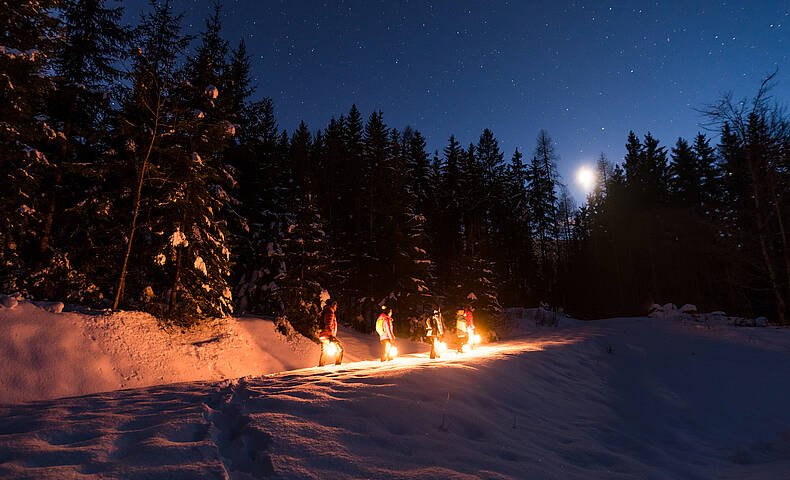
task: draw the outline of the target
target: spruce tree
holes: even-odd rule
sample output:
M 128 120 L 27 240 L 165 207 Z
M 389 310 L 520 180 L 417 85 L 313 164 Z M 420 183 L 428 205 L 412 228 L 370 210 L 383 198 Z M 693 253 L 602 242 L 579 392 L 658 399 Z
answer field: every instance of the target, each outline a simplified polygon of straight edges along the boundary
M 42 252 L 42 244 L 47 228 L 47 219 L 58 170 L 57 145 L 61 138 L 47 108 L 54 86 L 50 71 L 61 38 L 59 21 L 55 11 L 56 1 L 23 2 L 5 2 L 0 10 L 0 76 L 0 168 L 4 173 L 0 179 L 0 220 L 5 225 L 0 245 L 0 288 L 6 291 L 23 291 L 38 290 L 27 280 L 41 270 L 46 259 Z M 43 251 L 49 254 L 49 246 L 44 242 Z M 45 289 L 34 292 L 46 295 Z
M 668 173 L 666 149 L 660 145 L 659 140 L 655 138 L 648 132 L 644 138 L 641 164 L 643 168 L 641 172 L 643 185 L 647 194 L 647 201 L 652 205 L 657 205 L 665 202 L 668 196 Z
M 186 48 L 190 39 L 181 34 L 180 23 L 182 16 L 172 14 L 169 2 L 161 4 L 151 3 L 152 12 L 144 14 L 133 35 L 133 64 L 129 77 L 131 85 L 121 101 L 121 111 L 116 119 L 114 133 L 125 149 L 119 156 L 118 175 L 123 183 L 115 217 L 120 220 L 125 236 L 120 238 L 123 250 L 119 263 L 113 308 L 125 304 L 135 305 L 135 300 L 142 299 L 149 302 L 158 297 L 160 301 L 148 307 L 158 313 L 162 312 L 164 281 L 161 272 L 153 272 L 154 264 L 162 261 L 161 252 L 152 253 L 153 232 L 165 233 L 156 222 L 156 214 L 152 211 L 159 204 L 157 198 L 164 198 L 169 165 L 176 164 L 175 157 L 184 154 L 183 146 L 175 143 L 173 134 L 182 120 L 185 109 L 176 93 L 179 81 L 177 74 L 178 62 Z M 161 289 L 155 291 L 151 281 L 156 281 L 156 287 Z M 127 287 L 132 291 L 131 296 L 127 296 Z
M 441 176 L 439 182 L 439 191 L 437 195 L 437 215 L 430 223 L 437 225 L 432 240 L 432 247 L 433 257 L 438 263 L 437 269 L 439 277 L 450 283 L 452 263 L 462 254 L 462 240 L 461 236 L 463 225 L 461 206 L 462 195 L 460 179 L 460 164 L 465 152 L 452 134 L 448 139 L 448 144 L 443 150 L 443 160 L 439 168 Z
M 233 310 L 232 295 L 230 287 L 230 245 L 228 221 L 237 202 L 229 190 L 236 186 L 235 169 L 225 163 L 224 153 L 235 133 L 235 127 L 228 119 L 230 101 L 223 100 L 224 87 L 228 85 L 226 71 L 227 43 L 221 39 L 220 8 L 216 3 L 213 16 L 208 19 L 195 57 L 189 59 L 177 90 L 179 107 L 175 112 L 174 132 L 168 140 L 173 142 L 170 161 L 161 167 L 167 178 L 162 189 L 163 199 L 159 201 L 152 215 L 157 225 L 153 246 L 161 251 L 155 260 L 169 278 L 167 306 L 167 315 L 177 319 L 196 319 L 229 315 Z
M 500 218 L 498 235 L 500 239 L 498 247 L 501 264 L 499 268 L 503 284 L 501 291 L 503 296 L 503 302 L 507 305 L 526 305 L 531 299 L 531 277 L 534 267 L 532 236 L 530 229 L 530 214 L 528 207 L 527 177 L 528 173 L 527 166 L 523 160 L 523 155 L 517 147 L 506 170 L 503 181 L 505 193 L 501 210 L 498 214 Z
M 321 312 L 321 295 L 325 292 L 330 260 L 329 255 L 329 247 L 320 217 L 310 193 L 303 193 L 296 198 L 293 214 L 286 215 L 285 226 L 282 243 L 284 248 L 274 256 L 285 266 L 282 272 L 275 280 L 277 285 L 272 294 L 280 302 L 279 323 L 281 330 L 286 330 L 289 323 L 294 329 L 309 338 L 317 339 L 320 326 L 316 320 Z
M 553 142 L 545 131 L 541 131 L 538 136 L 536 149 L 528 170 L 527 180 L 528 184 L 528 202 L 532 216 L 532 229 L 533 235 L 537 242 L 539 265 L 537 279 L 537 290 L 547 302 L 550 297 L 555 278 L 557 225 L 556 165 L 557 157 L 553 146 Z
M 720 194 L 721 189 L 720 172 L 718 168 L 718 161 L 715 148 L 710 145 L 710 141 L 703 133 L 698 133 L 692 146 L 701 177 L 701 205 L 703 213 L 712 213 L 720 208 L 721 197 Z
M 117 266 L 113 260 L 122 253 L 117 247 L 118 227 L 111 215 L 119 182 L 111 174 L 121 145 L 114 141 L 111 129 L 111 122 L 116 113 L 112 108 L 113 90 L 122 75 L 118 68 L 119 61 L 127 49 L 128 30 L 119 24 L 123 8 L 107 8 L 103 0 L 71 1 L 62 3 L 63 42 L 59 44 L 53 68 L 56 88 L 49 103 L 52 118 L 62 133 L 58 141 L 52 191 L 48 192 L 50 204 L 46 216 L 46 228 L 41 239 L 41 252 L 44 257 L 61 257 L 80 273 L 57 271 L 57 275 L 69 293 L 58 297 L 85 303 L 97 303 L 102 295 L 98 288 L 110 293 Z
M 681 207 L 697 209 L 701 208 L 702 197 L 701 184 L 703 180 L 702 173 L 699 169 L 698 161 L 692 149 L 684 138 L 679 138 L 675 146 L 672 150 L 670 168 L 670 192 L 675 202 Z

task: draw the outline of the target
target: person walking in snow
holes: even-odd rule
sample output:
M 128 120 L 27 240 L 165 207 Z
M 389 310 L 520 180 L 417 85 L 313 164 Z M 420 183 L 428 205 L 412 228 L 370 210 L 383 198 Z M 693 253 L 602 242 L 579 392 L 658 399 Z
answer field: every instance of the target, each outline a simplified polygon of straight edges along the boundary
M 393 347 L 394 338 L 392 320 L 392 309 L 386 306 L 382 306 L 382 311 L 379 315 L 376 322 L 376 330 L 380 337 L 380 341 L 382 345 L 381 361 L 392 360 L 394 356 L 392 351 Z
M 467 330 L 470 335 L 472 334 L 475 328 L 473 316 L 473 309 L 471 305 L 466 305 L 464 310 L 464 314 L 466 322 Z
M 344 350 L 336 336 L 337 332 L 337 321 L 335 316 L 335 312 L 337 308 L 337 301 L 333 299 L 327 301 L 321 314 L 320 324 L 322 329 L 318 336 L 321 343 L 321 353 L 319 361 L 319 366 L 324 366 L 328 357 L 335 355 L 335 365 L 341 365 Z
M 440 355 L 437 352 L 437 347 L 443 336 L 444 332 L 444 326 L 441 312 L 438 306 L 434 306 L 432 315 L 428 316 L 426 320 L 426 335 L 431 345 L 430 359 L 434 359 Z
M 475 327 L 473 315 L 473 309 L 471 305 L 467 304 L 464 309 L 464 316 L 466 325 L 467 337 L 467 341 L 471 349 L 475 342 L 473 341 L 474 337 Z
M 468 335 L 465 311 L 465 309 L 458 309 L 456 312 L 456 325 L 457 347 L 457 352 L 462 354 L 464 345 L 466 345 L 468 341 Z

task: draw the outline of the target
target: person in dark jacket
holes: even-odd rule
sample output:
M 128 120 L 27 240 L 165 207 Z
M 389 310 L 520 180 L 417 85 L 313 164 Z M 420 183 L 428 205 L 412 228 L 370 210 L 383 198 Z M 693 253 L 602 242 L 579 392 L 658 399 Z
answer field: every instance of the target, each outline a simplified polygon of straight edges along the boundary
M 431 345 L 430 359 L 433 359 L 441 355 L 436 350 L 444 334 L 444 326 L 441 311 L 438 306 L 434 306 L 433 312 L 426 320 L 426 335 Z
M 319 361 L 319 366 L 324 366 L 328 357 L 335 355 L 335 365 L 341 365 L 344 351 L 342 346 L 337 337 L 337 321 L 335 316 L 335 312 L 337 308 L 337 301 L 332 299 L 327 301 L 321 314 L 320 325 L 322 329 L 318 336 L 321 343 L 321 353 Z

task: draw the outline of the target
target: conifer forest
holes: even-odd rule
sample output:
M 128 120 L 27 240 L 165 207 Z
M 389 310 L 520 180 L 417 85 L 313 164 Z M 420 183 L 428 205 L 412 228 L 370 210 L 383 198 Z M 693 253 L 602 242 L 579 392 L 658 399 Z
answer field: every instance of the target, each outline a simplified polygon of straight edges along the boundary
M 679 302 L 750 317 L 763 316 L 782 324 L 790 323 L 790 117 L 773 95 L 771 72 L 746 100 L 723 94 L 698 107 L 706 124 L 682 139 L 655 138 L 639 124 L 623 139 L 625 158 L 598 158 L 594 186 L 584 202 L 574 201 L 558 172 L 554 138 L 549 131 L 527 132 L 535 148 L 503 152 L 495 132 L 483 125 L 475 138 L 460 138 L 448 131 L 444 148 L 430 152 L 419 125 L 390 125 L 384 111 L 361 111 L 353 104 L 323 125 L 302 125 L 290 132 L 278 125 L 277 107 L 253 81 L 250 71 L 255 52 L 224 40 L 219 4 L 194 37 L 185 30 L 180 14 L 166 3 L 153 3 L 136 25 L 123 25 L 120 7 L 109 7 L 101 0 L 41 0 L 37 2 L 2 2 L 0 17 L 0 129 L 0 291 L 106 309 L 146 310 L 164 321 L 182 326 L 239 312 L 277 316 L 307 335 L 314 335 L 321 302 L 328 294 L 339 302 L 338 318 L 361 331 L 370 331 L 380 304 L 393 307 L 396 335 L 408 335 L 408 322 L 436 304 L 448 310 L 471 303 L 483 325 L 500 321 L 503 307 L 545 305 L 581 319 L 645 314 L 652 303 Z

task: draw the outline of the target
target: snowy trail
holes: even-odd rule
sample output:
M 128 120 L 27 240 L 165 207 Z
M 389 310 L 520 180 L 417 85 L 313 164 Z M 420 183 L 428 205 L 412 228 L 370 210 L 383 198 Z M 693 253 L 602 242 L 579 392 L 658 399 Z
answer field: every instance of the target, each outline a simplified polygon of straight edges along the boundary
M 468 354 L 429 360 L 426 353 L 405 355 L 392 362 L 364 361 L 322 368 L 308 368 L 224 382 L 191 382 L 0 407 L 0 478 L 268 478 L 379 478 L 384 479 L 663 478 L 786 478 L 790 467 L 790 412 L 785 403 L 790 394 L 790 330 L 706 329 L 665 321 L 617 319 L 562 328 L 533 330 L 529 338 L 485 345 Z

